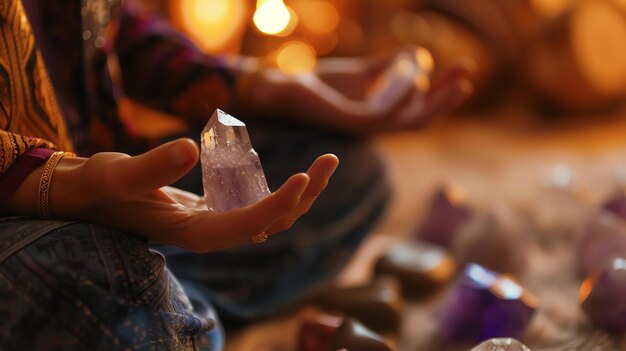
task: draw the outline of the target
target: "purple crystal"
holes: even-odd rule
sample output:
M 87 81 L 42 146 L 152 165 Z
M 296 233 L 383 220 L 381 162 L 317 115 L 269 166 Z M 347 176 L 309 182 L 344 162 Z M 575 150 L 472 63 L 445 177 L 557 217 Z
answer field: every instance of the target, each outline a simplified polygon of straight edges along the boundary
M 437 244 L 445 248 L 450 249 L 452 240 L 455 234 L 461 225 L 471 218 L 472 212 L 466 207 L 446 189 L 439 189 L 436 193 L 431 201 L 429 214 L 419 228 L 417 234 L 419 239 Z
M 524 333 L 537 307 L 537 299 L 518 284 L 514 279 L 507 275 L 501 275 L 476 264 L 468 264 L 451 291 L 446 297 L 436 316 L 440 326 L 441 334 L 451 342 L 478 342 L 492 338 L 503 337 L 520 338 Z
M 496 338 L 484 342 L 473 348 L 471 351 L 531 351 L 528 347 L 519 342 L 518 340 L 510 338 Z
M 585 277 L 594 272 L 606 266 L 607 262 L 616 257 L 626 257 L 626 221 L 621 217 L 610 211 L 601 211 L 593 217 L 583 230 L 578 247 L 580 270 L 581 274 Z
M 605 265 L 604 269 L 593 274 L 583 282 L 580 293 L 583 309 L 595 324 L 608 331 L 622 333 L 626 332 L 626 258 L 614 258 Z
M 507 206 L 497 206 L 489 213 L 475 216 L 460 228 L 452 244 L 452 253 L 461 268 L 471 262 L 480 264 L 486 268 L 502 273 L 520 274 L 525 270 L 529 243 L 528 231 L 523 222 L 517 218 L 511 208 Z
M 201 156 L 204 192 L 208 209 L 223 212 L 250 205 L 270 194 L 262 167 L 257 154 L 252 146 L 244 123 L 218 109 L 214 113 L 201 133 Z
M 622 193 L 615 196 L 608 201 L 603 207 L 605 209 L 609 211 L 614 213 L 624 219 L 626 219 L 626 195 Z

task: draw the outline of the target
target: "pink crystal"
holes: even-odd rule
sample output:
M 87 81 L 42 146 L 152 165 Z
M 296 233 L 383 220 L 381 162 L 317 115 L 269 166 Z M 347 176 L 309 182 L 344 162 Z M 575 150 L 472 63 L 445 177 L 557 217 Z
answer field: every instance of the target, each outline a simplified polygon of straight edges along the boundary
M 223 212 L 251 205 L 270 194 L 267 182 L 258 155 L 252 147 L 246 127 L 244 123 L 218 109 L 214 113 L 201 133 L 201 156 L 204 192 L 208 209 Z

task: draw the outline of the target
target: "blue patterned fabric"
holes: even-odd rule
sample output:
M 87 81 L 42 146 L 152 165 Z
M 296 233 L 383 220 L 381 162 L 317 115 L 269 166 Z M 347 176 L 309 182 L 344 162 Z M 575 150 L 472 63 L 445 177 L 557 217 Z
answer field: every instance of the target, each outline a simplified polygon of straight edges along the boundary
M 5 255 L 0 267 L 0 349 L 5 350 L 220 350 L 223 345 L 223 333 L 209 305 L 203 301 L 195 301 L 194 306 L 205 306 L 194 311 L 191 302 L 175 278 L 165 266 L 164 256 L 148 248 L 147 241 L 103 227 L 86 224 L 16 218 L 5 218 L 0 221 L 0 233 Z M 29 237 L 32 242 L 26 246 L 21 245 Z

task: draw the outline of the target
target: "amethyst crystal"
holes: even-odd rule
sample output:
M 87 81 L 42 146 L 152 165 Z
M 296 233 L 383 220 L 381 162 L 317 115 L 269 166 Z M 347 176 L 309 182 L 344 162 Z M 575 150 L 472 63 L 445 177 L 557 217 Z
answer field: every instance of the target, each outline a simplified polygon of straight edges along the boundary
M 611 212 L 624 219 L 626 219 L 626 195 L 622 193 L 614 196 L 605 203 L 603 207 L 606 210 Z
M 484 342 L 473 348 L 471 351 L 530 351 L 530 349 L 515 339 L 509 338 L 496 338 Z
M 377 262 L 375 266 L 375 271 L 377 275 L 387 274 L 395 276 L 401 282 L 403 293 L 416 296 L 424 296 L 436 290 L 451 279 L 455 273 L 456 264 L 450 255 L 443 249 L 437 246 L 423 242 L 413 241 L 403 241 L 393 244 L 388 250 Z
M 604 210 L 595 215 L 584 228 L 578 246 L 580 270 L 583 277 L 587 277 L 590 274 L 606 266 L 607 262 L 616 257 L 626 257 L 626 221 L 621 217 L 612 212 Z
M 524 333 L 537 307 L 537 299 L 523 288 L 508 275 L 501 275 L 476 264 L 469 264 L 457 280 L 456 284 L 439 309 L 437 317 L 440 327 L 441 334 L 451 342 L 479 342 L 487 339 L 501 337 L 509 337 L 520 338 Z
M 417 47 L 407 47 L 400 51 L 393 60 L 381 74 L 372 85 L 368 92 L 366 100 L 369 106 L 375 110 L 379 110 L 397 102 L 409 94 L 413 92 L 415 88 L 425 91 L 429 88 L 430 83 L 430 79 L 429 75 L 433 67 L 432 57 L 429 51 L 423 48 Z
M 459 199 L 452 196 L 451 192 L 444 189 L 439 189 L 431 200 L 429 213 L 417 231 L 417 237 L 422 240 L 434 243 L 449 249 L 453 238 L 460 226 L 471 218 L 472 213 Z
M 529 242 L 528 231 L 523 222 L 517 218 L 509 206 L 497 206 L 491 213 L 475 216 L 460 228 L 452 244 L 452 253 L 461 268 L 471 262 L 480 264 L 486 268 L 502 273 L 508 273 L 516 275 L 521 274 L 526 266 Z
M 252 146 L 244 123 L 218 109 L 214 113 L 201 133 L 201 156 L 204 192 L 208 209 L 223 212 L 250 205 L 270 194 L 262 167 L 257 154 Z
M 593 274 L 582 283 L 580 295 L 583 309 L 594 323 L 603 329 L 613 332 L 622 333 L 626 333 L 626 258 L 614 258 L 605 265 L 604 269 Z

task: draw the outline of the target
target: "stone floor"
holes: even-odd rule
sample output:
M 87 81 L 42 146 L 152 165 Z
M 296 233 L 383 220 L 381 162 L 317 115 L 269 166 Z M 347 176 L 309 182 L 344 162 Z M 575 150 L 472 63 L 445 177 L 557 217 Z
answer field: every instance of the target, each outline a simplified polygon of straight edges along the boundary
M 585 320 L 577 305 L 579 280 L 574 271 L 576 259 L 573 249 L 576 230 L 596 205 L 612 192 L 626 184 L 626 112 L 607 115 L 588 115 L 566 120 L 540 120 L 531 116 L 535 113 L 521 104 L 513 104 L 482 114 L 465 114 L 437 122 L 426 130 L 382 136 L 376 140 L 387 162 L 390 177 L 396 192 L 388 211 L 369 239 L 338 279 L 339 284 L 352 285 L 367 281 L 372 261 L 393 239 L 409 235 L 424 215 L 427 201 L 438 185 L 446 184 L 462 191 L 467 202 L 476 210 L 485 211 L 500 203 L 506 203 L 531 224 L 534 240 L 526 273 L 520 280 L 527 288 L 540 297 L 542 305 L 531 325 L 525 342 L 534 349 L 591 350 L 605 350 L 584 343 L 587 338 L 595 339 L 601 344 L 609 340 L 606 335 L 587 329 Z M 229 332 L 227 351 L 294 351 L 298 319 L 315 311 L 309 307 L 293 314 L 257 324 L 242 330 Z M 440 295 L 425 301 L 409 301 L 400 335 L 392 336 L 399 350 L 446 350 L 455 348 L 431 344 L 430 337 L 437 327 L 430 316 L 439 299 Z M 555 178 L 572 186 L 566 191 L 545 189 L 543 181 Z M 613 347 L 626 351 L 626 342 L 622 341 Z

